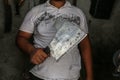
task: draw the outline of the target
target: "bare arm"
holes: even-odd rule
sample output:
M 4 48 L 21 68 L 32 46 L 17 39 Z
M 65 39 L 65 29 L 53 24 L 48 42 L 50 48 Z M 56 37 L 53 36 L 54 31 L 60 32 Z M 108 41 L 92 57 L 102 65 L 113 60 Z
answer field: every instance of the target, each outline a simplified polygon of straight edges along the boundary
M 29 40 L 32 36 L 32 34 L 26 32 L 20 31 L 19 31 L 17 35 L 16 41 L 19 48 L 25 52 L 26 53 L 30 55 L 31 62 L 35 64 L 39 64 L 43 62 L 48 56 L 43 50 L 39 48 L 40 49 L 35 48 L 29 41 Z
M 86 80 L 93 80 L 93 76 L 92 65 L 92 61 L 91 52 L 91 48 L 90 41 L 88 36 L 88 34 L 86 38 L 85 36 L 85 39 L 81 41 L 80 46 L 81 53 L 83 61 L 85 66 L 86 72 Z
M 16 39 L 18 47 L 25 52 L 25 53 L 30 54 L 33 52 L 34 52 L 35 48 L 34 47 L 29 41 L 29 40 L 32 36 L 32 34 L 21 31 L 19 31 L 17 35 L 17 39 Z

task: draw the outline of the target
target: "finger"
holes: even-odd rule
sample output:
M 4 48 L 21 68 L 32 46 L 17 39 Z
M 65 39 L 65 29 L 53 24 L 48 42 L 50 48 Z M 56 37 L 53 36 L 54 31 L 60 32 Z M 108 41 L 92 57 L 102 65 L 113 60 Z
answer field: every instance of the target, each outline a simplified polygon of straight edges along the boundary
M 39 64 L 43 62 L 43 61 L 38 58 L 36 58 L 35 63 L 35 64 Z
M 44 61 L 44 58 L 41 57 L 43 56 L 38 56 L 37 58 L 36 56 L 36 60 L 39 64 L 40 63 Z
M 46 58 L 41 55 L 40 56 L 39 54 L 38 59 L 44 61 L 45 59 Z
M 42 57 L 46 59 L 48 57 L 47 53 L 43 52 L 41 55 Z
M 32 63 L 35 64 L 41 64 L 39 63 L 43 62 L 38 56 L 37 57 L 33 57 L 31 60 Z

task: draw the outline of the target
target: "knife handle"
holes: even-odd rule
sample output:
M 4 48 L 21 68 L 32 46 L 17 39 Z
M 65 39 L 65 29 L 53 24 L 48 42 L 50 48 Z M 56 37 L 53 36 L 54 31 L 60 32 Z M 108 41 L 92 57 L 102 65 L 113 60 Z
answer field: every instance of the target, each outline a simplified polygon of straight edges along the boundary
M 42 50 L 48 55 L 50 54 L 50 49 L 48 46 Z

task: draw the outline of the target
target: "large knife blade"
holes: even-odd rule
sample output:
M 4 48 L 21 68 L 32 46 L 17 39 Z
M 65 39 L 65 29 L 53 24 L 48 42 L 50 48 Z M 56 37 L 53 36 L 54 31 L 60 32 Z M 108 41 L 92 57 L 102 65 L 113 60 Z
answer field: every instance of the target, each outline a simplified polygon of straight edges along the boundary
M 71 49 L 79 43 L 81 42 L 79 41 L 81 41 L 85 38 L 87 34 L 82 30 L 80 29 L 79 25 L 78 25 L 74 23 L 64 19 L 58 18 L 53 26 L 54 27 L 57 29 L 57 32 L 52 41 L 51 41 L 49 46 L 48 47 L 50 48 L 50 52 L 51 56 L 55 58 L 57 60 L 59 60 L 67 51 Z

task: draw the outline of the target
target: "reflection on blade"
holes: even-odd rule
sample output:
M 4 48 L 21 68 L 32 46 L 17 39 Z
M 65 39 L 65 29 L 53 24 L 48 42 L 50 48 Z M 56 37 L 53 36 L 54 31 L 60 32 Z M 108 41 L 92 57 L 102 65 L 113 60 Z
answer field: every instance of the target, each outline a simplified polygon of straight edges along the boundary
M 50 44 L 50 46 L 49 46 L 51 51 L 51 55 L 57 60 L 63 55 L 67 52 L 65 51 L 67 51 L 75 46 L 83 39 L 84 39 L 87 34 L 80 29 L 78 25 L 65 20 L 60 20 L 56 21 L 56 22 L 54 26 L 55 28 L 56 26 L 57 32 L 54 38 Z

